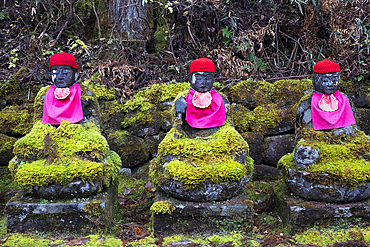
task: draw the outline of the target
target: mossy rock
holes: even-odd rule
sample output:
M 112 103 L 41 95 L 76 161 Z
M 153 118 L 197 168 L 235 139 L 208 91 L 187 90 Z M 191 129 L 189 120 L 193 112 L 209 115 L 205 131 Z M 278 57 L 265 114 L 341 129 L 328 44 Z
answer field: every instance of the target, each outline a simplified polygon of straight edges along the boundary
M 175 83 L 170 85 L 160 84 L 155 84 L 142 91 L 141 91 L 134 95 L 134 99 L 127 101 L 122 107 L 122 112 L 126 115 L 122 122 L 122 128 L 127 129 L 133 134 L 140 136 L 150 135 L 154 135 L 158 133 L 160 127 L 166 130 L 170 128 L 169 117 L 170 115 L 168 111 L 172 104 L 172 102 L 179 93 L 190 88 L 190 83 Z M 148 133 L 137 131 L 140 129 L 149 129 Z
M 107 140 L 109 143 L 111 150 L 116 151 L 121 158 L 123 167 L 133 167 L 140 164 L 147 162 L 149 158 L 149 151 L 145 144 L 143 139 L 139 137 L 132 135 L 127 131 L 118 130 L 112 133 L 107 136 Z
M 223 200 L 233 197 L 242 191 L 252 175 L 253 167 L 253 161 L 249 156 L 248 144 L 244 140 L 242 136 L 231 126 L 227 124 L 211 135 L 206 137 L 188 138 L 186 134 L 173 127 L 158 147 L 158 157 L 152 160 L 150 172 L 154 182 L 163 190 L 173 196 L 180 199 L 192 201 L 206 201 Z
M 270 104 L 262 106 L 258 106 L 252 111 L 243 105 L 239 105 L 233 104 L 231 107 L 235 128 L 240 132 L 245 132 L 249 131 L 266 133 L 267 130 L 275 127 L 283 120 L 283 115 L 281 111 L 276 104 Z
M 25 135 L 30 132 L 33 124 L 33 109 L 31 103 L 25 107 L 15 106 L 8 106 L 0 111 L 0 133 L 16 136 L 20 137 Z
M 116 179 L 118 170 L 121 164 L 121 160 L 117 154 L 109 150 L 108 144 L 104 137 L 100 134 L 99 130 L 95 124 L 91 122 L 83 124 L 71 124 L 64 122 L 57 128 L 50 125 L 46 125 L 39 121 L 37 121 L 30 133 L 16 142 L 14 149 L 15 158 L 8 164 L 15 182 L 22 186 L 25 190 L 33 190 L 34 186 L 43 187 L 55 183 L 59 183 L 66 185 L 72 182 L 76 179 L 80 179 L 84 181 L 102 180 L 104 184 L 108 186 L 112 181 Z
M 9 162 L 14 155 L 13 152 L 13 147 L 17 139 L 13 137 L 5 136 L 7 135 L 0 134 L 0 166 L 7 166 Z
M 242 81 L 235 85 L 230 88 L 230 94 L 232 102 L 241 104 L 248 108 L 254 108 L 258 106 L 272 103 L 272 99 L 271 97 L 274 91 L 273 84 L 265 81 L 255 81 L 249 80 L 247 81 Z
M 368 136 L 363 132 L 358 130 L 350 135 L 341 134 L 337 136 L 333 135 L 332 131 L 314 131 L 311 127 L 299 133 L 300 139 L 294 152 L 286 155 L 281 158 L 278 165 L 282 170 L 284 176 L 290 189 L 299 195 L 305 198 L 331 202 L 350 202 L 362 200 L 370 197 L 370 141 Z M 316 150 L 318 154 L 313 164 L 304 167 L 297 167 L 297 148 L 307 147 L 311 150 Z M 307 150 L 305 155 L 309 154 Z

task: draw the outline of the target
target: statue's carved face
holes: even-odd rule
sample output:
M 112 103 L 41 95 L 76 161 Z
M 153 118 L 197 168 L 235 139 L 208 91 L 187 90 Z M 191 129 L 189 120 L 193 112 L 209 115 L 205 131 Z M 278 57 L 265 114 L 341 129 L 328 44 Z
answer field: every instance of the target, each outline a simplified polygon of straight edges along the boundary
M 339 79 L 339 72 L 333 72 L 335 73 L 323 74 L 314 74 L 313 79 L 313 88 L 314 90 L 328 95 L 332 94 L 337 90 Z
M 77 80 L 77 75 L 78 75 L 76 70 L 69 66 L 61 65 L 55 65 L 57 66 L 52 66 L 51 71 L 52 76 L 52 80 L 55 86 L 59 88 L 66 88 L 72 86 Z
M 210 91 L 213 87 L 214 79 L 214 73 L 210 72 L 195 72 L 191 74 L 191 88 L 198 92 L 202 92 L 202 93 Z

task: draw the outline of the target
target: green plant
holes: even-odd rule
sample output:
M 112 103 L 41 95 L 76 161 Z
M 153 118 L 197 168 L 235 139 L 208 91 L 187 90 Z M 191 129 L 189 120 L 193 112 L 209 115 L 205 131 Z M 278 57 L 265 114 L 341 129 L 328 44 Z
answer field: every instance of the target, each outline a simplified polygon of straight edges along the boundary
M 6 18 L 9 18 L 9 14 L 7 10 L 5 9 L 1 11 L 0 14 L 0 20 L 2 20 Z
M 232 29 L 228 29 L 230 28 L 227 26 L 226 27 L 222 29 L 222 33 L 223 37 L 222 41 L 224 45 L 227 45 L 232 37 L 233 33 Z
M 11 62 L 9 62 L 9 67 L 8 65 L 9 70 L 11 68 L 15 68 L 16 64 L 19 59 L 18 57 L 18 53 L 17 53 L 19 50 L 15 48 L 16 49 L 14 49 L 10 52 L 11 56 L 10 55 Z

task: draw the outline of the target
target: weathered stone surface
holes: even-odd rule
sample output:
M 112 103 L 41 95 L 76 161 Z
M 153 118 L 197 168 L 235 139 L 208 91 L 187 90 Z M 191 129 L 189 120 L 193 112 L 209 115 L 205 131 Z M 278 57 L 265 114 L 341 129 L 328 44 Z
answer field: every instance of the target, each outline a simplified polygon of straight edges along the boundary
M 356 120 L 357 120 L 357 123 L 360 129 L 366 133 L 368 136 L 370 133 L 370 125 L 368 120 L 370 119 L 370 109 L 361 108 L 356 110 L 356 113 L 358 117 Z
M 360 108 L 364 108 L 369 107 L 370 103 L 368 98 L 365 94 L 361 94 L 347 93 L 347 96 L 351 99 L 355 106 L 355 107 Z
M 59 199 L 66 199 L 81 198 L 86 197 L 102 192 L 104 188 L 103 181 L 94 179 L 90 181 L 83 181 L 79 179 L 75 179 L 74 181 L 66 185 L 59 183 L 55 183 L 44 187 L 34 186 L 33 187 L 30 193 L 31 197 L 41 198 L 54 199 L 58 198 Z
M 145 144 L 147 148 L 149 153 L 154 156 L 158 151 L 158 146 L 161 141 L 162 141 L 166 134 L 166 133 L 162 131 L 157 134 L 159 135 L 148 136 L 144 137 Z
M 281 121 L 278 125 L 273 128 L 268 128 L 265 135 L 268 136 L 273 136 L 277 135 L 282 134 L 294 133 L 295 125 L 295 117 L 297 112 L 297 108 L 293 105 L 290 105 L 279 108 L 280 114 L 282 116 L 282 120 Z
M 121 157 L 122 163 L 122 167 L 133 167 L 139 164 L 144 163 L 148 160 L 149 156 L 148 150 L 145 144 L 143 139 L 136 136 L 130 134 L 126 131 L 116 131 L 108 135 L 107 140 L 109 144 L 110 149 L 116 152 Z
M 160 112 L 155 106 L 153 106 L 145 113 L 138 111 L 129 112 L 129 113 L 125 115 L 124 120 L 127 126 L 123 126 L 133 135 L 137 135 L 135 136 L 143 137 L 149 135 L 157 135 L 162 125 L 162 120 Z M 135 121 L 135 118 L 136 119 L 142 119 L 139 121 Z M 133 123 L 130 122 L 134 121 Z M 145 114 L 145 116 L 142 115 Z
M 179 183 L 181 182 L 171 179 L 160 185 L 161 190 L 178 199 L 198 202 L 202 202 L 219 201 L 228 199 L 241 193 L 251 178 L 248 176 L 243 176 L 240 180 L 236 181 L 219 183 L 218 184 L 206 182 L 200 188 L 194 189 L 186 189 Z
M 274 167 L 265 165 L 255 165 L 254 168 L 252 180 L 256 181 L 265 180 L 269 181 L 276 180 L 281 178 L 281 175 L 280 170 Z
M 23 193 L 19 193 L 7 203 L 6 207 L 7 221 L 7 229 L 11 232 L 29 232 L 36 231 L 45 233 L 59 231 L 68 231 L 74 234 L 90 234 L 92 229 L 97 231 L 103 227 L 107 230 L 111 224 L 108 219 L 113 219 L 115 214 L 114 209 L 117 199 L 117 184 L 111 186 L 107 192 L 97 196 L 82 199 L 79 201 L 72 201 L 68 202 L 62 201 L 55 201 L 42 204 L 39 199 L 35 199 L 27 196 Z
M 171 214 L 153 213 L 153 228 L 155 237 L 162 237 L 181 234 L 182 235 L 189 236 L 195 234 L 223 234 L 232 231 L 241 231 L 245 233 L 250 233 L 252 230 L 252 217 L 254 213 L 252 206 L 252 203 L 244 194 L 226 201 L 216 202 L 198 203 L 178 200 L 170 197 L 170 198 L 161 193 L 156 193 L 155 202 L 164 201 L 171 203 L 174 209 Z
M 257 165 L 261 163 L 262 161 L 264 149 L 263 144 L 264 137 L 262 133 L 260 132 L 243 132 L 245 133 L 241 133 L 241 135 L 248 144 L 249 145 L 249 149 L 250 155 L 254 161 L 254 164 Z
M 319 157 L 319 151 L 321 151 L 317 148 L 313 148 L 309 146 L 299 145 L 295 150 L 294 157 L 295 165 L 301 168 L 306 168 L 312 165 L 314 165 Z
M 292 152 L 294 148 L 294 140 L 295 136 L 292 134 L 289 134 L 285 135 L 280 135 L 276 136 L 268 137 L 264 139 L 264 146 L 265 150 L 263 154 L 263 163 L 269 165 L 276 166 L 281 157 L 288 153 Z
M 316 225 L 323 227 L 332 226 L 343 221 L 343 220 L 360 219 L 364 222 L 370 222 L 370 200 L 359 202 L 341 204 L 312 201 L 307 201 L 303 199 L 285 192 L 282 195 L 276 194 L 277 200 L 275 200 L 275 208 L 283 221 L 287 229 L 291 229 L 291 234 L 294 234 Z
M 121 124 L 123 120 L 124 116 L 125 115 L 121 112 L 117 101 L 106 101 L 100 100 L 99 103 L 101 115 L 101 122 L 102 132 L 103 134 L 112 132 L 121 129 Z
M 7 136 L 0 133 L 0 166 L 8 166 L 10 160 L 14 157 L 13 150 L 14 143 L 15 143 L 17 139 L 16 138 Z
M 286 180 L 286 183 L 290 191 L 297 195 L 298 195 L 307 200 L 311 200 L 327 202 L 338 202 L 342 203 L 353 202 L 364 200 L 370 197 L 370 182 L 365 183 L 352 186 L 348 184 L 343 181 L 330 179 L 328 174 L 316 174 L 314 175 L 310 172 L 292 169 L 289 168 Z

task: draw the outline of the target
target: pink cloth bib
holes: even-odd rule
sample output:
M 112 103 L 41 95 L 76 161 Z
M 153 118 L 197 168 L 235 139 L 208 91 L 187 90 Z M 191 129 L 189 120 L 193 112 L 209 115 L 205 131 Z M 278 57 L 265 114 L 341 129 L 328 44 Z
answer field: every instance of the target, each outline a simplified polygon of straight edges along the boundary
M 212 98 L 212 102 L 208 107 L 204 108 L 199 108 L 193 105 L 193 98 L 195 91 L 190 89 L 186 97 L 187 106 L 186 113 L 186 120 L 188 124 L 192 127 L 201 129 L 208 128 L 223 126 L 225 121 L 226 121 L 225 108 L 223 100 L 220 94 L 215 90 L 210 91 Z
M 71 123 L 76 123 L 84 118 L 82 109 L 81 98 L 81 90 L 80 85 L 77 83 L 69 87 L 70 93 L 65 99 L 57 99 L 54 94 L 56 87 L 51 85 L 49 89 L 46 93 L 43 108 L 43 115 L 42 120 L 44 124 L 59 125 L 62 120 L 67 120 Z
M 349 101 L 347 97 L 342 94 L 337 90 L 333 95 L 337 101 L 338 105 L 338 109 L 332 112 L 320 110 L 319 103 L 322 98 L 322 93 L 313 92 L 311 103 L 312 118 L 313 126 L 313 130 L 322 130 L 340 128 L 348 126 L 356 123 Z

